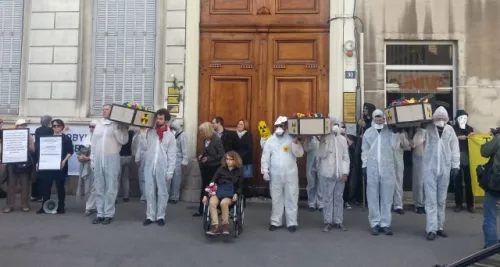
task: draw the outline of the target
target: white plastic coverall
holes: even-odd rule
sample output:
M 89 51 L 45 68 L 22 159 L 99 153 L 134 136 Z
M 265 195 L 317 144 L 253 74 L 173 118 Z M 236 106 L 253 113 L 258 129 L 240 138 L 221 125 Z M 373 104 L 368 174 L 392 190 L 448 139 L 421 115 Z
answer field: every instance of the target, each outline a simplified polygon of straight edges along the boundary
M 187 149 L 187 139 L 186 135 L 182 130 L 180 120 L 176 118 L 170 125 L 171 130 L 175 137 L 177 150 L 176 161 L 174 176 L 171 182 L 170 187 L 170 199 L 178 201 L 179 200 L 180 188 L 182 180 L 182 165 L 187 166 L 188 162 Z
M 318 174 L 320 177 L 320 183 L 319 183 L 322 193 L 324 206 L 323 210 L 324 224 L 343 224 L 343 194 L 345 186 L 345 182 L 343 180 L 343 176 L 349 176 L 350 162 L 347 140 L 339 133 L 336 134 L 332 133 L 322 138 L 317 154 L 318 160 Z M 331 125 L 338 124 L 341 122 L 333 118 Z
M 265 175 L 269 175 L 270 179 L 270 192 L 272 200 L 272 207 L 271 224 L 278 227 L 282 226 L 283 212 L 285 208 L 286 222 L 287 227 L 298 226 L 297 218 L 299 190 L 298 177 L 298 169 L 296 159 L 302 157 L 304 153 L 302 144 L 294 144 L 291 136 L 286 131 L 281 137 L 274 134 L 266 141 L 263 151 L 261 161 L 261 172 Z
M 446 201 L 451 169 L 458 169 L 460 164 L 460 155 L 458 139 L 452 126 L 446 124 L 440 138 L 437 128 L 434 124 L 429 124 L 426 129 L 426 145 L 424 150 L 423 163 L 424 168 L 423 170 L 425 197 L 425 207 L 427 219 L 426 233 L 435 233 L 439 230 L 443 230 L 445 215 Z M 438 118 L 444 118 L 447 123 L 448 113 L 443 107 L 438 107 L 433 115 L 434 122 Z
M 362 167 L 367 169 L 367 184 L 366 191 L 368 204 L 370 228 L 377 226 L 384 227 L 390 227 L 392 218 L 391 215 L 391 206 L 393 202 L 394 189 L 396 181 L 394 154 L 394 149 L 397 148 L 396 136 L 385 124 L 383 128 L 379 133 L 375 127 L 371 127 L 364 133 L 362 143 Z M 372 117 L 379 116 L 383 116 L 383 112 L 378 109 L 373 112 Z
M 319 184 L 319 179 L 317 171 L 317 165 L 318 161 L 317 156 L 317 152 L 319 145 L 319 140 L 315 137 L 308 137 L 304 143 L 304 149 L 307 153 L 306 173 L 307 181 L 307 185 L 306 189 L 308 198 L 308 206 L 311 208 L 323 208 L 322 196 Z
M 425 144 L 425 136 L 426 132 L 425 129 L 418 128 L 415 133 L 413 137 L 413 145 L 412 160 L 413 164 L 412 171 L 412 188 L 413 194 L 414 204 L 416 208 L 424 208 L 424 191 L 423 168 L 423 156 Z
M 113 218 L 115 212 L 115 202 L 118 190 L 118 185 L 120 170 L 120 157 L 119 153 L 122 146 L 128 142 L 128 126 L 124 124 L 120 124 L 103 118 L 98 121 L 95 127 L 91 142 L 91 165 L 94 169 L 94 186 L 96 190 L 96 199 L 97 217 Z
M 165 218 L 165 213 L 168 201 L 168 187 L 167 178 L 173 178 L 176 160 L 177 147 L 175 137 L 171 131 L 165 131 L 161 143 L 155 129 L 151 129 L 147 131 L 145 138 L 141 139 L 140 147 L 142 151 L 142 158 L 145 183 L 144 192 L 147 204 L 146 216 L 148 220 L 155 221 Z
M 136 164 L 137 162 L 138 164 L 138 177 L 141 194 L 140 200 L 142 201 L 146 201 L 146 199 L 144 191 L 145 186 L 144 169 L 144 164 L 143 155 L 144 151 L 142 151 L 140 147 L 139 147 L 141 143 L 146 138 L 147 128 L 141 128 L 136 134 L 134 137 L 133 145 L 132 146 L 133 148 L 137 148 L 135 154 L 134 152 Z
M 396 141 L 395 158 L 396 180 L 393 203 L 394 209 L 403 209 L 403 189 L 404 167 L 404 150 L 410 150 L 410 146 L 407 134 L 403 132 L 404 133 L 400 133 L 394 134 L 397 136 Z

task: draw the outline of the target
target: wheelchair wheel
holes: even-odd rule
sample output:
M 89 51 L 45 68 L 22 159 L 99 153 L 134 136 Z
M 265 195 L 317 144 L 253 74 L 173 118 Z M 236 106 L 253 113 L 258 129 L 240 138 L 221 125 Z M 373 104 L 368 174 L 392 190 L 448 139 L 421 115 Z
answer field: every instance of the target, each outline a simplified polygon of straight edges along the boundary
M 209 207 L 208 205 L 204 205 L 203 216 L 203 227 L 204 233 L 205 233 L 210 230 L 210 216 Z

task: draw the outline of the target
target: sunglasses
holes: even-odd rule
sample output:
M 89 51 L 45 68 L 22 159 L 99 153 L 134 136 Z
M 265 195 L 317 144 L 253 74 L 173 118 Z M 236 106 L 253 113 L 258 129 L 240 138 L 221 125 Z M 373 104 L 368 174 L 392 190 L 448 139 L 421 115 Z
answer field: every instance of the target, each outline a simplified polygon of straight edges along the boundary
M 275 125 L 276 128 L 283 128 L 283 126 L 281 125 Z
M 62 125 L 52 125 L 52 128 L 62 128 Z
M 94 126 L 89 126 L 90 129 L 94 129 L 96 127 Z

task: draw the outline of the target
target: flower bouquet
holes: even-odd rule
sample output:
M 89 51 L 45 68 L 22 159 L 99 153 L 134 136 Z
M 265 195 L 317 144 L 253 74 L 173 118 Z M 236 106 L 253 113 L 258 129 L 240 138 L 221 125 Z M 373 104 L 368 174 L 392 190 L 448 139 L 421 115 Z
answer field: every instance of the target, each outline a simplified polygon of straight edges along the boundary
M 212 182 L 213 183 L 210 183 L 205 189 L 205 193 L 206 191 L 208 195 L 208 199 L 209 198 L 216 195 L 217 191 L 217 186 L 216 184 Z

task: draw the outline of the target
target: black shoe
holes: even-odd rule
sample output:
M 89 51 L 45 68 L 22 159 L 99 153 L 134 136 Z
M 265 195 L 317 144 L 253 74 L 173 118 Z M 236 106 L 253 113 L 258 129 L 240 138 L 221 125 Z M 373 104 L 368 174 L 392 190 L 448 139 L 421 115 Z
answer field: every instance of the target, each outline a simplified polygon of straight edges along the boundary
M 389 227 L 382 227 L 380 231 L 386 235 L 390 235 L 389 236 L 393 235 L 393 232 L 391 228 Z
M 43 214 L 46 212 L 42 209 L 44 208 L 39 208 L 41 209 L 37 210 L 36 214 Z
M 191 216 L 196 217 L 201 217 L 202 215 L 202 213 L 198 212 L 195 213 Z
M 118 200 L 115 200 L 115 205 L 118 204 Z
M 315 212 L 316 210 L 316 208 L 312 207 L 310 207 L 308 208 L 309 212 Z
M 100 217 L 95 217 L 97 218 L 93 220 L 92 223 L 93 224 L 99 224 L 103 222 L 104 220 L 104 218 Z
M 106 217 L 106 219 L 105 217 L 102 223 L 102 224 L 107 225 L 111 223 L 112 222 L 112 218 L 108 217 Z
M 165 224 L 165 223 L 164 219 L 160 219 L 156 221 L 156 222 L 158 226 L 164 226 Z
M 475 211 L 474 207 L 468 207 L 468 209 L 467 209 L 469 213 L 475 213 Z
M 319 213 L 320 212 L 323 212 L 323 208 L 318 208 Z
M 171 204 L 175 204 L 174 205 L 178 203 L 178 200 L 171 200 Z
M 149 225 L 153 223 L 150 219 L 146 219 L 143 223 L 144 227 L 145 226 Z
M 289 226 L 288 228 L 289 232 L 293 233 L 296 232 L 297 228 L 297 226 Z
M 378 236 L 380 231 L 380 227 L 378 226 L 374 226 L 376 227 L 371 228 L 371 234 L 375 236 Z
M 439 230 L 436 232 L 437 236 L 444 237 L 444 238 L 448 237 L 447 233 L 443 230 Z
M 347 231 L 348 229 L 345 225 L 341 223 L 342 224 L 334 224 L 333 226 L 334 228 L 339 229 L 343 231 Z
M 274 225 L 270 225 L 269 230 L 270 231 L 274 231 L 278 229 L 279 227 Z
M 123 198 L 124 203 L 125 202 L 129 202 L 129 198 Z
M 63 208 L 58 209 L 60 208 L 57 209 L 57 214 L 65 214 L 65 209 Z
M 424 214 L 425 212 L 424 208 L 422 207 L 416 207 L 415 210 L 416 213 L 419 214 Z
M 456 212 L 460 212 L 462 208 L 461 206 L 456 206 L 454 210 Z
M 435 239 L 436 238 L 436 234 L 432 232 L 429 232 L 426 237 L 427 240 L 431 241 Z
M 401 215 L 405 215 L 403 214 L 405 213 L 403 209 L 395 209 L 395 212 Z

